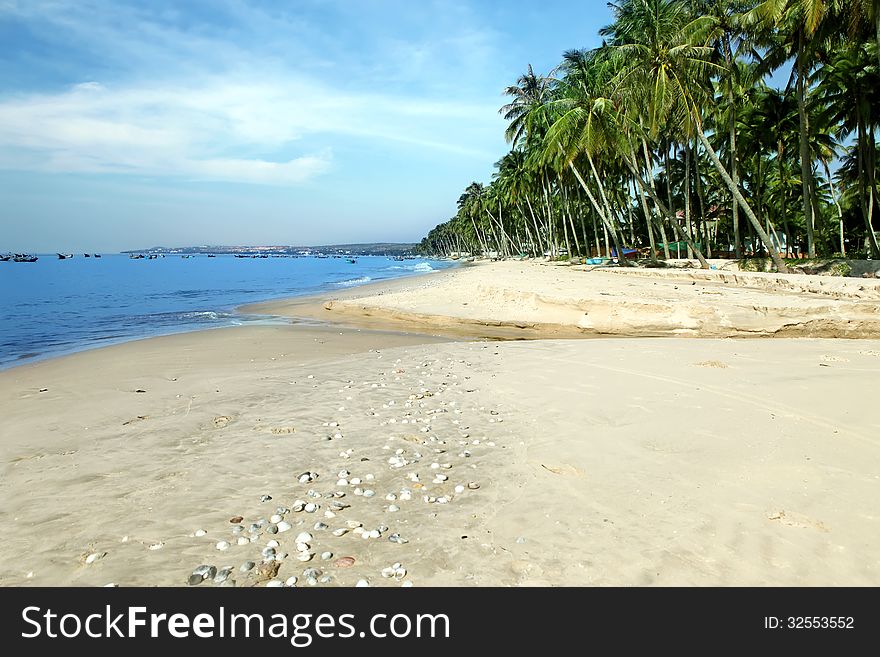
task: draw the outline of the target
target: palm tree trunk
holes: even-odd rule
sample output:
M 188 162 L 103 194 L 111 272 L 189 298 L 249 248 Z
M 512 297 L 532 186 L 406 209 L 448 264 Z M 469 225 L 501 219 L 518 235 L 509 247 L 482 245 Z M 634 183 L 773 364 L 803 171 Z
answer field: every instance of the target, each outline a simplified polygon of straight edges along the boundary
M 861 200 L 861 206 L 865 224 L 869 247 L 873 258 L 880 258 L 880 248 L 873 230 L 872 219 L 874 194 L 866 190 L 866 153 L 867 149 L 866 128 L 860 109 L 860 104 L 856 103 L 857 131 L 857 158 L 859 174 L 859 193 Z M 871 203 L 867 201 L 870 195 Z
M 712 246 L 709 237 L 703 188 L 699 167 L 698 150 L 696 142 L 694 148 L 694 163 L 695 183 L 700 210 L 700 224 L 702 228 L 703 237 L 705 244 L 706 254 L 708 258 L 712 258 Z
M 779 273 L 787 273 L 788 269 L 778 252 L 770 242 L 769 238 L 752 210 L 724 167 L 705 135 L 698 117 L 693 117 L 696 119 L 694 123 L 701 143 L 727 186 L 747 216 L 755 231 L 767 247 L 776 269 Z
M 536 232 L 536 236 L 539 240 L 538 244 L 540 251 L 540 255 L 543 255 L 545 248 L 544 242 L 542 238 L 539 226 L 531 203 L 529 198 L 526 193 L 526 199 L 527 205 L 529 209 Z
M 644 193 L 640 192 L 636 187 L 636 184 L 634 180 L 630 180 L 633 187 L 633 194 L 638 193 L 641 205 L 646 221 L 647 234 L 648 234 L 650 250 L 650 260 L 657 262 L 657 255 L 655 241 L 651 223 L 650 212 Z
M 828 181 L 829 188 L 831 196 L 837 211 L 839 226 L 839 233 L 840 251 L 842 256 L 846 257 L 844 229 L 844 222 L 842 210 L 838 198 L 836 190 L 834 186 L 832 176 L 828 162 L 823 158 L 821 158 L 822 163 L 825 170 Z
M 622 159 L 633 175 L 638 184 L 644 192 L 649 193 L 658 208 L 671 224 L 679 240 L 685 241 L 693 250 L 697 258 L 700 262 L 702 268 L 706 269 L 710 269 L 710 265 L 706 260 L 702 253 L 693 243 L 689 236 L 683 233 L 674 217 L 669 210 L 665 206 L 657 195 L 655 190 L 650 189 L 637 170 L 634 163 L 630 162 L 625 156 Z
M 809 126 L 806 111 L 806 74 L 804 61 L 806 57 L 803 28 L 799 28 L 798 39 L 797 68 L 797 100 L 799 119 L 799 133 L 803 205 L 808 247 L 808 257 L 814 258 L 816 254 L 814 240 L 813 208 L 812 197 L 812 163 L 809 146 Z
M 571 159 L 568 164 L 582 188 L 584 190 L 594 209 L 602 221 L 604 227 L 608 230 L 617 250 L 619 263 L 623 266 L 628 266 L 632 263 L 627 262 L 623 255 L 622 247 L 616 232 L 589 188 Z M 593 161 L 590 159 L 591 167 Z M 562 148 L 560 144 L 560 152 Z
M 730 43 L 730 36 L 726 31 L 723 38 L 724 55 L 728 68 L 727 86 L 729 117 L 730 168 L 731 179 L 738 188 L 739 185 L 736 137 L 736 105 L 733 86 L 733 71 L 734 63 Z M 734 201 L 732 205 L 732 218 L 736 259 L 742 258 L 742 253 L 738 208 L 738 204 Z
M 691 176 L 691 158 L 690 139 L 688 136 L 685 141 L 685 173 L 684 186 L 685 208 L 685 215 L 686 231 L 689 237 L 693 240 L 693 235 L 691 215 L 691 186 L 690 182 Z M 688 258 L 692 259 L 694 256 L 689 246 L 688 249 Z
M 658 197 L 652 173 L 652 164 L 646 140 L 642 139 L 642 145 L 645 161 L 647 177 L 650 183 L 651 189 L 653 193 L 652 198 L 656 199 Z M 664 257 L 667 260 L 671 258 L 668 241 L 664 226 L 664 222 L 659 221 L 659 228 L 663 245 Z M 634 157 L 633 162 L 636 161 Z

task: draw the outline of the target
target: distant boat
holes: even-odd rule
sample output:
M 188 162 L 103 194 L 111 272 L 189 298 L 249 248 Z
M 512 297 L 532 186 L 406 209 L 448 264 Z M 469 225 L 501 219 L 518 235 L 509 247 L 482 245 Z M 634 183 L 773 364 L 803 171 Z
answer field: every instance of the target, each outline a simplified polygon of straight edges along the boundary
M 99 258 L 103 257 L 101 255 L 96 253 L 96 254 L 93 255 L 94 258 Z
M 217 257 L 213 254 L 208 254 L 207 257 L 210 258 L 214 258 Z
M 66 259 L 71 258 L 74 256 L 71 254 L 67 255 L 59 253 L 57 253 L 57 256 L 59 260 L 63 260 Z
M 26 254 L 15 254 L 12 259 L 15 262 L 28 262 L 30 263 L 35 262 L 38 260 L 37 256 Z
M 142 254 L 130 254 L 129 257 L 131 259 L 144 259 L 145 256 Z
M 356 264 L 357 260 L 353 258 L 346 258 L 347 262 L 351 264 Z
M 89 258 L 91 254 L 85 253 L 82 255 L 87 258 Z
M 1 261 L 5 262 L 10 260 L 13 257 L 10 255 L 4 255 L 0 256 L 0 261 Z

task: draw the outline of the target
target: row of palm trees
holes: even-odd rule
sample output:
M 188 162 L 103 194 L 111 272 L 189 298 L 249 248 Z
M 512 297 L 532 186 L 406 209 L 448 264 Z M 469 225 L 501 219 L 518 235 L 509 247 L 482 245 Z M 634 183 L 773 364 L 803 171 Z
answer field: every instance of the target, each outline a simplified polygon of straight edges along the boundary
M 499 255 L 618 256 L 637 248 L 651 260 L 686 254 L 708 268 L 707 257 L 768 256 L 778 271 L 786 271 L 785 257 L 837 255 L 880 258 L 875 230 L 880 214 L 876 136 L 880 127 L 880 0 L 621 0 L 612 6 L 615 22 L 599 31 L 604 43 L 597 49 L 566 51 L 558 68 L 544 76 L 530 68 L 505 93 L 510 98 L 500 111 L 508 123 L 506 137 L 512 149 L 497 162 L 490 184 L 471 183 L 459 198 L 456 216 L 432 229 L 419 246 L 424 254 L 495 253 Z M 775 88 L 767 81 L 788 76 L 784 89 Z

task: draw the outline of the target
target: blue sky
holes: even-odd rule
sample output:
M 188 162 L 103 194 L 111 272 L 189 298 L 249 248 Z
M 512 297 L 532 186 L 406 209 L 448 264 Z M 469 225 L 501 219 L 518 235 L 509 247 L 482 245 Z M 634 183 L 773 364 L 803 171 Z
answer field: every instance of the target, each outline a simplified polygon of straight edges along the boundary
M 611 20 L 605 2 L 326 0 L 271 1 L 245 0 L 154 0 L 147 2 L 84 0 L 0 0 L 0 251 L 117 250 L 155 245 L 224 244 L 306 244 L 366 241 L 414 241 L 454 213 L 457 196 L 471 180 L 488 180 L 494 162 L 507 150 L 498 109 L 504 101 L 501 91 L 531 64 L 543 72 L 555 66 L 566 48 L 598 46 L 597 29 Z

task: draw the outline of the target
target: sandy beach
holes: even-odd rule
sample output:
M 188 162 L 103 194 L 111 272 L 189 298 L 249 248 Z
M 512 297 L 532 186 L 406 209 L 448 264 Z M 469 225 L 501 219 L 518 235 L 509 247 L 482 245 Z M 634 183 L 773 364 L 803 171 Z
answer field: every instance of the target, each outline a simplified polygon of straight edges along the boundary
M 880 454 L 880 420 L 874 410 L 880 359 L 880 281 L 728 272 L 592 270 L 522 262 L 496 262 L 349 290 L 329 297 L 274 302 L 245 310 L 329 322 L 220 329 L 133 342 L 0 371 L 0 519 L 7 531 L 0 545 L 0 585 L 95 586 L 186 586 L 199 565 L 211 566 L 200 586 L 284 584 L 350 587 L 362 579 L 374 586 L 758 585 L 880 586 L 880 478 L 874 466 Z

